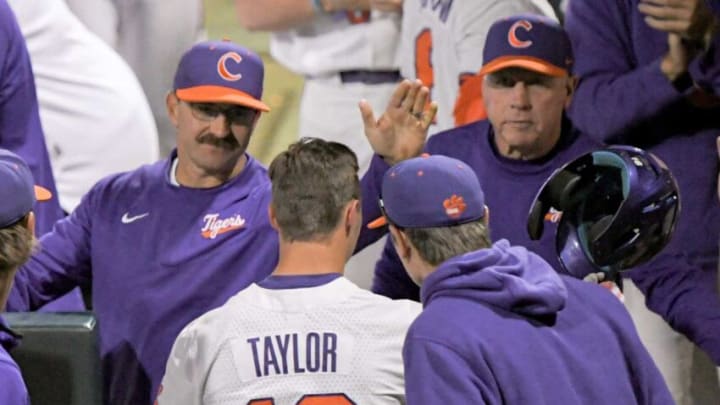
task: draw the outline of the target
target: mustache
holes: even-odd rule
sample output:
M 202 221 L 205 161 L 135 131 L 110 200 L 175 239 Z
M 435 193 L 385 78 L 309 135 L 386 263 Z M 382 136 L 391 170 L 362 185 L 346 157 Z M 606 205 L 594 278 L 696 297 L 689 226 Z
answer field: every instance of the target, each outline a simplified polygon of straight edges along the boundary
M 240 146 L 238 140 L 231 134 L 227 136 L 223 137 L 218 137 L 208 133 L 207 133 L 202 135 L 198 138 L 198 142 L 202 144 L 208 144 L 220 148 L 231 150 L 237 149 Z

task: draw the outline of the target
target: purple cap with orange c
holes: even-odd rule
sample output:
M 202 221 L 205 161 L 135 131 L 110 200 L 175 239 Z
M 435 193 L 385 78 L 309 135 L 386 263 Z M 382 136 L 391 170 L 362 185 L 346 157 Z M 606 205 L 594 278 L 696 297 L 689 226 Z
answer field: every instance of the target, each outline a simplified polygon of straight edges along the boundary
M 559 23 L 545 16 L 526 14 L 521 14 L 497 20 L 490 28 L 487 35 L 483 53 L 483 65 L 479 73 L 483 75 L 511 67 L 517 67 L 552 76 L 561 77 L 571 75 L 573 63 L 573 54 L 570 40 L 566 32 Z
M 253 52 L 230 41 L 205 41 L 195 45 L 183 55 L 178 66 L 174 80 L 174 89 L 178 98 L 184 101 L 190 102 L 235 104 L 263 111 L 270 111 L 269 107 L 262 101 L 264 73 L 264 66 L 260 57 Z
M 0 191 L 2 194 L 0 197 L 0 229 L 13 224 L 27 215 L 33 208 L 36 201 L 45 201 L 52 198 L 52 194 L 46 189 L 42 187 L 34 185 L 33 176 L 28 166 L 24 160 L 14 153 L 5 149 L 0 149 Z
M 482 218 L 485 213 L 484 194 L 475 172 L 466 164 L 459 160 L 440 155 L 424 156 L 403 161 L 393 166 L 385 173 L 382 184 L 380 203 L 384 216 L 373 221 L 366 226 L 371 229 L 378 228 L 389 223 L 402 228 L 427 228 L 451 226 L 471 222 Z

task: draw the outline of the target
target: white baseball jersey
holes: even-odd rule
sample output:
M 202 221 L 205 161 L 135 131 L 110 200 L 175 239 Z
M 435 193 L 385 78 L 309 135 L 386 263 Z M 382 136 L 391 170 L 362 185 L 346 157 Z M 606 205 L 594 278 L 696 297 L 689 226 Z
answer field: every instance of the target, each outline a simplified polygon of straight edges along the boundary
M 403 367 L 401 350 L 407 328 L 421 310 L 420 304 L 405 300 L 394 301 L 361 289 L 342 276 L 327 283 L 312 287 L 283 289 L 270 289 L 254 284 L 231 298 L 225 305 L 202 316 L 187 326 L 177 338 L 168 361 L 157 403 L 178 405 L 203 404 L 296 405 L 349 404 L 384 405 L 404 403 Z
M 431 89 L 431 98 L 438 103 L 438 111 L 435 124 L 429 129 L 431 134 L 454 127 L 453 111 L 459 91 L 459 84 L 464 74 L 476 74 L 482 66 L 482 56 L 487 32 L 492 23 L 501 18 L 521 13 L 539 13 L 556 18 L 551 5 L 545 0 L 405 0 L 403 7 L 401 42 L 399 52 L 399 60 L 402 77 L 413 79 L 419 79 Z
M 397 68 L 397 47 L 400 29 L 400 14 L 374 11 L 366 15 L 343 11 L 330 14 L 321 14 L 305 25 L 286 31 L 274 32 L 271 37 L 270 48 L 272 56 L 287 68 L 299 74 L 311 77 L 328 75 L 347 70 L 388 70 Z

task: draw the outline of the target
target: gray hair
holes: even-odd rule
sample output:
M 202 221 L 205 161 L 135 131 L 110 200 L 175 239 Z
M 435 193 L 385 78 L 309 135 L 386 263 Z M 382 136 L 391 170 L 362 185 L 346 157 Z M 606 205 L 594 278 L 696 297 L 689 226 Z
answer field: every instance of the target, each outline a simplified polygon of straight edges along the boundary
M 419 253 L 421 258 L 430 264 L 436 266 L 456 256 L 477 250 L 490 247 L 492 242 L 489 236 L 489 229 L 481 219 L 468 223 L 445 227 L 423 228 L 408 228 L 402 229 Z

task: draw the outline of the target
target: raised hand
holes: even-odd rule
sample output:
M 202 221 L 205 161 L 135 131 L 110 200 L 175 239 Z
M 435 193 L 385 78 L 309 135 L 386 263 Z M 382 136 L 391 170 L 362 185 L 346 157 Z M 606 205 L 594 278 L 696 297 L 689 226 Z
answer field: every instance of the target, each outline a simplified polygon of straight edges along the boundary
M 640 0 L 638 7 L 639 11 L 646 16 L 645 21 L 650 27 L 664 32 L 676 34 L 685 39 L 697 40 L 701 40 L 708 31 L 713 19 L 713 17 L 704 0 Z
M 427 135 L 427 131 L 433 120 L 437 111 L 437 105 L 434 101 L 428 105 L 429 89 L 417 81 L 403 80 L 397 87 L 392 95 L 384 113 L 376 120 L 371 107 L 365 100 L 361 101 L 359 106 L 363 121 L 365 134 L 374 152 L 382 156 L 387 163 L 392 164 L 420 155 L 423 149 Z

